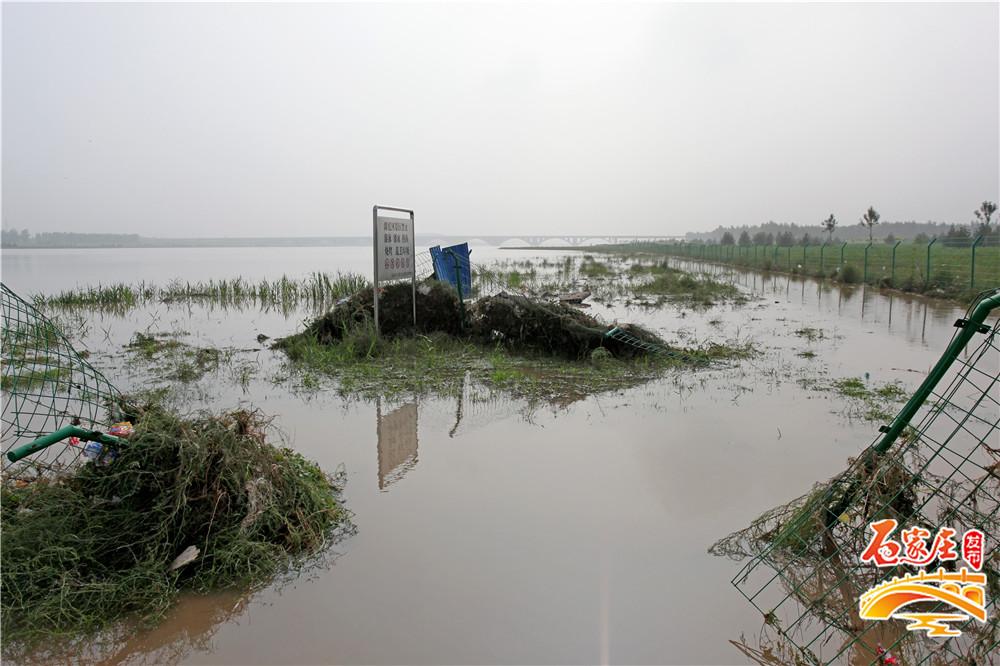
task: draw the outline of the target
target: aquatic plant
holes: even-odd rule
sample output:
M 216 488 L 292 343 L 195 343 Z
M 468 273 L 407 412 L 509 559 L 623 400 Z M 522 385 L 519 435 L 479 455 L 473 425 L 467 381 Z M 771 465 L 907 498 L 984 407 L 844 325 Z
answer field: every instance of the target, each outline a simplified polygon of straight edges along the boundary
M 149 283 L 100 285 L 83 287 L 50 295 L 34 295 L 34 302 L 37 307 L 92 308 L 124 312 L 135 307 L 153 303 L 196 303 L 238 308 L 249 306 L 289 309 L 301 305 L 324 309 L 341 299 L 357 292 L 370 284 L 365 277 L 355 274 L 315 272 L 304 278 L 297 279 L 286 276 L 273 280 L 250 281 L 240 277 L 231 279 L 194 282 L 175 280 L 162 287 Z

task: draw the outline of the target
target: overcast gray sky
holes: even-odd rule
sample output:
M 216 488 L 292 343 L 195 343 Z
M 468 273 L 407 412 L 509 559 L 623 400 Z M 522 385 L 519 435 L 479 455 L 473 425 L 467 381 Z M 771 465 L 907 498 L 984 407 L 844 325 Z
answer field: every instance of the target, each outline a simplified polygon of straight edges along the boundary
M 131 232 L 159 236 L 362 235 L 368 233 L 373 203 L 416 208 L 419 230 L 483 235 L 493 233 L 669 234 L 771 220 L 815 224 L 831 212 L 851 223 L 872 203 L 886 220 L 927 219 L 966 223 L 981 200 L 998 198 L 1000 4 L 782 5 L 359 5 L 3 4 L 2 225 L 39 231 Z

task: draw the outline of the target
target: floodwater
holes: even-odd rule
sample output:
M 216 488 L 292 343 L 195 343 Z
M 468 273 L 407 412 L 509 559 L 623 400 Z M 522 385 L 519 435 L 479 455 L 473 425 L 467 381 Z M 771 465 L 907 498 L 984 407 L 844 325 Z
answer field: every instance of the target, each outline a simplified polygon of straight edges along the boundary
M 590 311 L 606 318 L 646 324 L 674 342 L 751 339 L 763 352 L 753 359 L 710 370 L 677 372 L 650 384 L 557 406 L 530 404 L 496 396 L 462 402 L 432 397 L 400 402 L 346 400 L 330 388 L 305 392 L 273 381 L 282 361 L 255 342 L 259 332 L 274 337 L 294 332 L 309 313 L 231 311 L 183 305 L 149 307 L 124 315 L 90 314 L 75 323 L 78 343 L 92 351 L 91 362 L 124 390 L 148 385 L 149 377 L 122 358 L 121 347 L 137 331 L 184 331 L 192 344 L 236 347 L 254 375 L 242 384 L 221 370 L 184 389 L 187 406 L 221 409 L 253 405 L 272 415 L 292 446 L 331 470 L 343 463 L 349 476 L 345 496 L 358 528 L 331 564 L 243 597 L 222 595 L 184 600 L 156 630 L 139 634 L 94 658 L 109 663 L 291 664 L 334 663 L 383 664 L 744 663 L 728 640 L 757 634 L 762 620 L 729 582 L 741 565 L 706 554 L 713 542 L 836 473 L 877 434 L 877 424 L 856 419 L 848 403 L 831 393 L 804 389 L 799 381 L 860 376 L 878 383 L 899 380 L 912 391 L 944 348 L 963 309 L 950 304 L 860 288 L 839 288 L 809 280 L 696 266 L 727 275 L 753 298 L 747 303 L 699 311 L 667 305 L 659 309 L 596 306 Z M 299 276 L 316 270 L 370 272 L 371 254 L 366 248 L 208 248 L 131 250 L 3 250 L 3 282 L 24 296 L 95 283 Z M 557 259 L 571 253 L 474 248 L 472 260 L 484 264 L 495 258 Z M 824 331 L 813 342 L 793 332 L 806 326 Z

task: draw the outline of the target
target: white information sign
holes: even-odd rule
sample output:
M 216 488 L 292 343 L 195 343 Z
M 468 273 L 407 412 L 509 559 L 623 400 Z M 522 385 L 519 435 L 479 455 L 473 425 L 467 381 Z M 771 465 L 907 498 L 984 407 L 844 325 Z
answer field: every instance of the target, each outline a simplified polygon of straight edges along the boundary
M 375 205 L 373 209 L 373 224 L 374 312 L 374 321 L 376 333 L 379 329 L 379 285 L 385 282 L 406 279 L 410 279 L 413 307 L 413 322 L 416 327 L 416 290 L 415 265 L 414 214 L 412 210 Z M 388 211 L 408 215 L 408 217 L 395 217 L 379 215 L 380 211 Z
M 406 219 L 377 216 L 376 221 L 375 241 L 377 282 L 382 283 L 388 281 L 404 279 L 410 279 L 413 274 L 415 253 L 413 231 L 413 221 Z

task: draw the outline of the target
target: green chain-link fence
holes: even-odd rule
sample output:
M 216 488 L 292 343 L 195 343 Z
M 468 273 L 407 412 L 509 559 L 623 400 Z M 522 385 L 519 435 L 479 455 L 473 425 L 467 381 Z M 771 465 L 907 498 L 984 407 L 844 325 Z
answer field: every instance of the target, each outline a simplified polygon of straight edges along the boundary
M 938 292 L 952 296 L 971 295 L 984 288 L 1000 285 L 1000 234 L 972 238 L 935 239 L 928 243 L 876 241 L 872 243 L 829 243 L 786 246 L 772 245 L 730 245 L 695 243 L 647 243 L 636 245 L 645 251 L 693 260 L 726 263 L 742 267 L 837 279 L 849 283 L 864 283 L 920 292 Z

